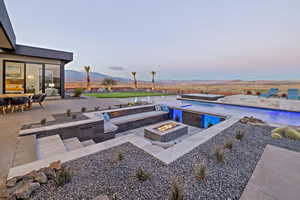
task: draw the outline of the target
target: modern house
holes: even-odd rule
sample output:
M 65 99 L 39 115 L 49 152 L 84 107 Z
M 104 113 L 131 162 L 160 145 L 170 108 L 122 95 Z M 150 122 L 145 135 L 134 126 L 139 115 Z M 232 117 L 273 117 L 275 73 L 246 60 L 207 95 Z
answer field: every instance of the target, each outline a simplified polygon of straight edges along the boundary
M 48 96 L 59 96 L 64 97 L 64 69 L 65 65 L 73 60 L 73 53 L 69 52 L 54 50 L 22 45 L 16 43 L 16 37 L 9 17 L 5 5 L 4 0 L 0 0 L 0 94 L 19 93 L 47 93 Z

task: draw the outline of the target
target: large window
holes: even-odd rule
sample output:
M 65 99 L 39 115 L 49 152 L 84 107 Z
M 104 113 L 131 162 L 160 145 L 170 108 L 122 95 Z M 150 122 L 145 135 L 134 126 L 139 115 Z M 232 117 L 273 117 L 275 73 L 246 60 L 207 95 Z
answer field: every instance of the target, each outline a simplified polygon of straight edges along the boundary
M 4 77 L 3 75 L 4 81 L 4 86 L 3 88 L 5 93 L 32 93 L 36 94 L 41 93 L 45 93 L 49 96 L 59 96 L 61 87 L 60 82 L 60 65 L 49 64 L 37 63 L 29 63 L 17 61 L 4 61 Z M 0 86 L 2 89 L 2 84 Z
M 54 65 L 46 64 L 45 67 L 45 91 L 48 96 L 55 96 L 60 95 L 60 66 L 58 65 Z
M 43 74 L 43 65 L 41 64 L 28 64 L 27 62 L 26 67 L 26 92 L 29 93 L 35 93 L 35 94 L 44 92 L 43 91 L 43 86 L 42 88 L 43 78 L 42 80 Z
M 25 87 L 24 89 L 25 83 L 24 75 L 25 69 L 25 65 L 24 63 L 10 62 L 5 62 L 5 76 L 4 74 L 5 82 L 4 86 L 6 94 L 7 93 L 24 93 L 25 91 Z

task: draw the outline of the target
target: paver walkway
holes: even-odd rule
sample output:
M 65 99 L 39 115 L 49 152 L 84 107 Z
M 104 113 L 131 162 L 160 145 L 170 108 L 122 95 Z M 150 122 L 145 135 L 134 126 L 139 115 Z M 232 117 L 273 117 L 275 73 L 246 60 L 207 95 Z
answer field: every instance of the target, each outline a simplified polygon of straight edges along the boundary
M 276 147 L 271 145 L 267 145 L 260 160 L 257 165 L 255 170 L 247 185 L 241 198 L 241 200 L 300 200 L 300 153 Z

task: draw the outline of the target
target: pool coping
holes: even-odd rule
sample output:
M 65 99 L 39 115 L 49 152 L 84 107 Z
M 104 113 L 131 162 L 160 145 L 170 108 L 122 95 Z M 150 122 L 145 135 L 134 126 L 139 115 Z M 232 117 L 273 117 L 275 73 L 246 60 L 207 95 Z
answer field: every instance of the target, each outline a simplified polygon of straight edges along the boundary
M 285 109 L 280 109 L 268 107 L 256 106 L 245 105 L 239 104 L 234 104 L 222 102 L 215 101 L 201 100 L 194 99 L 182 98 L 177 98 L 177 100 L 186 101 L 193 101 L 206 103 L 210 103 L 219 104 L 235 106 L 240 107 L 246 107 L 251 108 L 262 109 L 276 111 L 291 112 L 300 114 L 300 111 L 289 110 Z

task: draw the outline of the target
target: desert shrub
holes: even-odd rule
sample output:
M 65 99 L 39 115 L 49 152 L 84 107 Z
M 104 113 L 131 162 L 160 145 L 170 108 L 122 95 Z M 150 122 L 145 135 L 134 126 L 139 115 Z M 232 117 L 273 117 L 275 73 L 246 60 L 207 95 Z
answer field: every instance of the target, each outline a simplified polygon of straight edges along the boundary
M 286 92 L 285 94 L 284 92 L 281 96 L 281 97 L 286 98 L 287 96 Z
M 114 161 L 122 161 L 124 159 L 124 155 L 120 152 L 119 152 L 115 154 L 114 157 Z
M 143 168 L 139 167 L 136 171 L 135 174 L 135 178 L 139 181 L 144 181 L 148 180 L 151 176 L 151 174 L 145 171 Z
M 271 136 L 273 139 L 281 139 L 282 137 L 280 134 L 276 133 L 272 133 Z
M 45 119 L 44 117 L 41 121 L 40 119 L 40 124 L 43 125 L 45 125 L 47 121 L 46 117 Z
M 236 133 L 235 139 L 236 137 L 236 139 L 241 141 L 243 139 L 244 135 L 241 130 L 237 130 Z
M 60 186 L 62 186 L 70 182 L 72 177 L 71 171 L 67 168 L 61 168 L 57 173 L 56 178 L 55 180 L 57 185 Z
M 66 111 L 66 116 L 69 117 L 71 116 L 71 111 L 72 110 L 68 109 Z
M 177 181 L 175 180 L 172 182 L 171 189 L 169 196 L 169 200 L 183 200 L 184 198 L 184 191 L 182 185 Z
M 294 140 L 300 140 L 300 132 L 299 132 L 296 130 L 289 127 L 286 127 L 282 128 L 277 128 L 272 131 L 272 134 L 275 134 L 276 133 L 283 137 L 284 137 Z
M 99 111 L 101 109 L 99 108 L 101 107 L 97 106 L 95 108 L 94 106 L 94 111 Z
M 246 94 L 248 95 L 252 95 L 252 92 L 251 91 L 247 91 Z
M 223 148 L 220 146 L 216 146 L 214 149 L 214 154 L 218 162 L 219 162 L 223 163 L 225 158 L 225 156 Z
M 194 167 L 194 170 L 195 176 L 197 180 L 203 180 L 205 178 L 206 174 L 206 166 L 203 162 L 198 164 Z
M 76 119 L 77 117 L 77 115 L 73 114 L 72 117 L 72 119 Z
M 224 148 L 231 150 L 233 147 L 233 141 L 231 141 L 233 140 L 229 141 L 224 144 Z
M 261 92 L 257 91 L 256 94 L 258 96 L 262 95 L 261 94 Z
M 83 89 L 81 88 L 76 88 L 74 91 L 74 97 L 80 97 L 82 95 L 83 91 Z
M 86 112 L 87 108 L 86 110 L 86 107 L 82 107 L 81 110 L 81 112 Z

